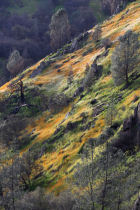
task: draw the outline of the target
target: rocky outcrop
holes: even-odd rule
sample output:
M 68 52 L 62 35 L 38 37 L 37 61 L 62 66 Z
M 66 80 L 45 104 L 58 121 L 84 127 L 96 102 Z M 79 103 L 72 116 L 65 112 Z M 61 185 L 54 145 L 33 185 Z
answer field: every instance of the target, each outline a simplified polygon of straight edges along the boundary
M 114 141 L 113 146 L 114 146 L 119 149 L 122 149 L 124 151 L 128 150 L 132 150 L 136 147 L 140 147 L 140 102 L 136 108 L 135 107 L 134 115 L 130 116 L 129 118 L 124 121 L 122 130 L 121 131 L 118 138 Z
M 48 66 L 54 62 L 55 61 L 51 59 L 46 62 L 42 61 L 38 67 L 31 73 L 30 78 L 33 78 L 42 73 Z
M 74 52 L 74 51 L 79 49 L 83 46 L 84 42 L 85 44 L 89 36 L 89 33 L 87 32 L 83 33 L 82 33 L 72 41 L 71 45 L 70 52 Z
M 14 75 L 20 72 L 24 69 L 25 65 L 25 61 L 23 57 L 19 55 L 21 54 L 19 52 L 18 50 L 14 50 L 11 54 L 8 61 L 7 66 L 8 71 L 13 75 Z

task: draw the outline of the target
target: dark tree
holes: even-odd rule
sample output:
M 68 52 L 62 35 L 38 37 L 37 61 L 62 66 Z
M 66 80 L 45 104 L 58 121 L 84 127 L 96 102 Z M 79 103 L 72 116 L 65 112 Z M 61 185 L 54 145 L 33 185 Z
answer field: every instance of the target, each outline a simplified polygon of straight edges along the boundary
M 14 82 L 9 85 L 9 89 L 10 95 L 14 94 L 15 92 L 19 92 L 20 94 L 20 100 L 21 104 L 24 104 L 25 102 L 24 90 L 23 83 L 23 82 L 20 78 L 18 81 Z

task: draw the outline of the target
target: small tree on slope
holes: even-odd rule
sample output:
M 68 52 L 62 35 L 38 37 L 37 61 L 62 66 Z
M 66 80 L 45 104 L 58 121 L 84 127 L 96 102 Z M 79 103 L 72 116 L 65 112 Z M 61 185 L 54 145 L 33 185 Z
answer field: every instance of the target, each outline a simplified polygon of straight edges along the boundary
M 49 24 L 50 29 L 50 33 L 51 45 L 52 49 L 55 50 L 61 47 L 68 41 L 70 40 L 70 26 L 67 13 L 66 14 L 66 10 L 61 8 L 62 9 L 60 9 L 52 16 L 50 26 Z
M 126 82 L 127 87 L 129 84 L 129 74 L 135 67 L 138 62 L 139 58 L 138 55 L 138 51 L 140 47 L 140 43 L 138 39 L 138 34 L 135 33 L 130 30 L 126 32 L 124 36 L 120 37 L 119 42 L 120 42 L 118 46 L 115 49 L 112 55 L 112 63 L 111 70 L 114 81 L 116 85 L 120 85 L 124 82 Z

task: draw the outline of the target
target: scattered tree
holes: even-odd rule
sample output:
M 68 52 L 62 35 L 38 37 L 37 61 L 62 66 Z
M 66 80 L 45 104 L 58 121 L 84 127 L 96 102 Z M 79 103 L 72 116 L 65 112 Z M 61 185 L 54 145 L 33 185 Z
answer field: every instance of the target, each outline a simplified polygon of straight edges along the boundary
M 112 63 L 111 70 L 114 81 L 116 85 L 120 85 L 124 82 L 126 82 L 127 87 L 129 84 L 129 73 L 133 71 L 135 67 L 138 63 L 139 62 L 138 51 L 140 47 L 140 42 L 138 38 L 138 34 L 135 33 L 130 30 L 126 32 L 124 36 L 120 37 L 119 42 L 119 44 L 115 49 L 112 55 Z
M 19 173 L 20 169 L 18 164 L 16 164 L 15 157 L 17 155 L 13 154 L 15 155 L 11 157 L 11 165 L 8 165 L 8 163 L 5 164 L 2 169 L 0 173 L 1 183 L 1 187 L 2 193 L 0 199 L 0 204 L 2 208 L 3 206 L 5 210 L 16 210 L 15 204 L 17 199 L 20 197 L 20 186 Z
M 110 156 L 109 146 L 108 141 L 106 144 L 106 149 L 104 153 L 102 153 L 102 158 L 100 159 L 100 163 L 102 171 L 101 170 L 102 175 L 101 173 L 101 178 L 103 178 L 103 182 L 101 187 L 100 185 L 101 188 L 100 201 L 101 206 L 101 210 L 104 210 L 106 207 L 107 197 L 108 189 L 109 173 Z
M 74 176 L 75 182 L 75 183 L 78 187 L 83 189 L 82 193 L 78 197 L 78 199 L 76 199 L 76 207 L 78 207 L 74 209 L 84 209 L 95 210 L 95 200 L 94 187 L 95 169 L 94 149 L 94 140 L 96 139 L 89 139 L 88 145 L 87 143 L 85 148 L 81 157 L 82 159 L 82 165 L 78 165 L 77 167 L 77 171 Z
M 8 86 L 9 88 L 10 96 L 14 94 L 15 92 L 19 92 L 20 94 L 20 100 L 21 104 L 25 103 L 24 89 L 23 85 L 23 81 L 20 79 L 12 83 Z
M 42 169 L 41 165 L 40 165 L 36 163 L 35 162 L 34 156 L 33 151 L 32 153 L 29 149 L 28 152 L 25 153 L 22 158 L 19 158 L 19 162 L 17 163 L 20 167 L 20 176 L 19 174 L 20 179 L 20 183 L 21 183 L 24 190 L 31 190 L 32 186 L 32 177 L 31 177 L 33 170 L 38 172 L 39 174 L 42 170 Z
M 67 14 L 65 9 L 59 9 L 52 17 L 51 22 L 49 28 L 50 26 L 50 33 L 51 45 L 52 49 L 54 49 L 55 50 L 59 48 L 63 45 L 69 40 L 70 40 L 70 26 Z

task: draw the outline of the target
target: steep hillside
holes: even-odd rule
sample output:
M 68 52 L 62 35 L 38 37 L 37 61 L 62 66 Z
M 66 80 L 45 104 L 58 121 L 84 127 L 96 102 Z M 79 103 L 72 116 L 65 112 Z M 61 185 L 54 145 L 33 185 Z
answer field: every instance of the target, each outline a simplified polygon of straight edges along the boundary
M 8 61 L 8 59 L 14 49 L 19 51 L 24 60 L 24 65 L 20 68 L 20 72 L 24 70 L 26 67 L 31 65 L 48 54 L 52 51 L 50 44 L 50 38 L 49 23 L 50 25 L 52 15 L 60 8 L 65 8 L 70 22 L 71 29 L 71 33 L 70 39 L 76 36 L 85 30 L 87 30 L 100 21 L 104 19 L 106 15 L 104 13 L 101 6 L 100 2 L 96 8 L 94 3 L 89 1 L 85 0 L 72 1 L 70 2 L 66 0 L 65 1 L 39 0 L 30 0 L 32 1 L 22 0 L 17 1 L 9 0 L 5 0 L 0 3 L 0 23 L 1 27 L 0 36 L 0 74 L 1 76 L 0 81 L 0 85 L 4 84 L 12 75 L 8 70 L 6 65 Z
M 96 42 L 92 39 L 95 28 L 93 28 L 83 35 L 82 42 L 77 41 L 78 49 L 68 50 L 73 47 L 74 41 L 55 53 L 49 55 L 35 64 L 35 65 L 27 69 L 15 78 L 4 85 L 0 89 L 0 95 L 1 99 L 0 106 L 1 128 L 1 139 L 4 144 L 1 144 L 1 159 L 4 166 L 7 161 L 9 165 L 16 155 L 13 151 L 18 150 L 20 158 L 29 151 L 34 154 L 34 165 L 39 165 L 38 169 L 32 167 L 30 190 L 34 190 L 37 186 L 45 187 L 46 191 L 54 192 L 57 194 L 70 187 L 71 182 L 66 179 L 71 179 L 76 171 L 77 163 L 82 163 L 81 156 L 83 153 L 86 142 L 91 141 L 95 143 L 94 159 L 101 159 L 108 144 L 114 145 L 114 151 L 118 148 L 122 149 L 125 154 L 123 161 L 118 158 L 114 164 L 116 173 L 123 176 L 123 190 L 119 193 L 122 197 L 120 209 L 130 209 L 137 198 L 138 188 L 140 178 L 139 174 L 136 170 L 135 166 L 139 167 L 139 159 L 140 155 L 139 148 L 134 149 L 136 145 L 130 142 L 129 149 L 125 149 L 127 146 L 127 140 L 123 145 L 116 142 L 123 127 L 129 123 L 124 124 L 124 120 L 130 119 L 140 102 L 140 77 L 139 62 L 130 75 L 130 85 L 127 87 L 123 84 L 119 86 L 115 86 L 110 70 L 112 53 L 119 41 L 119 37 L 125 34 L 128 30 L 132 30 L 137 33 L 140 33 L 140 0 L 130 4 L 129 6 L 120 13 L 105 21 L 100 25 L 102 32 L 100 41 Z M 83 87 L 83 80 L 85 77 L 87 68 L 94 64 L 96 60 L 97 68 L 97 77 L 88 88 Z M 15 85 L 21 78 L 23 82 L 25 103 L 20 105 L 19 98 L 19 86 Z M 111 120 L 111 124 L 108 122 L 110 115 L 108 107 L 113 100 L 114 94 L 117 101 L 113 106 L 113 111 L 116 110 Z M 95 189 L 102 187 L 103 177 L 95 174 L 94 183 Z M 103 38 L 109 38 L 111 42 L 110 46 L 107 50 L 102 44 Z M 100 209 L 100 199 L 97 199 L 96 209 Z M 117 209 L 117 207 L 112 207 L 107 203 L 107 209 Z M 115 193 L 112 186 L 110 190 L 115 197 Z M 98 163 L 95 167 L 98 171 L 100 164 Z M 22 126 L 23 118 L 27 122 Z M 110 164 L 110 171 L 114 167 Z M 12 124 L 15 119 L 17 120 L 14 125 Z M 7 137 L 8 134 L 11 138 L 10 141 Z M 115 204 L 116 198 L 112 198 Z M 10 151 L 9 147 L 15 148 Z M 10 132 L 9 126 L 13 130 Z M 90 6 L 94 7 L 92 2 Z M 22 127 L 18 129 L 19 124 Z M 11 137 L 14 136 L 14 141 Z M 137 113 L 135 112 L 135 118 Z
M 70 0 L 72 1 L 66 0 L 63 1 L 59 0 L 30 0 L 32 1 L 22 0 L 17 1 L 11 0 L 6 0 L 0 2 L 0 23 L 1 27 L 0 36 L 0 74 L 1 76 L 0 81 L 0 85 L 4 84 L 7 81 L 13 76 L 7 67 L 8 58 L 14 50 L 18 50 L 24 61 L 22 66 L 18 70 L 18 72 L 23 70 L 34 63 L 38 60 L 49 54 L 54 50 L 51 45 L 50 38 L 50 30 L 49 25 L 51 22 L 52 15 L 56 12 L 61 8 L 65 9 L 68 15 L 68 19 L 70 23 L 70 29 L 69 40 L 65 40 L 63 37 L 63 42 L 60 43 L 61 46 L 68 41 L 73 38 L 79 35 L 80 33 L 89 29 L 106 18 L 118 12 L 124 8 L 129 1 L 125 0 L 121 1 L 85 0 Z

